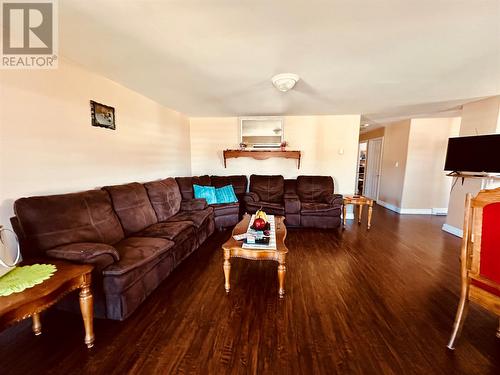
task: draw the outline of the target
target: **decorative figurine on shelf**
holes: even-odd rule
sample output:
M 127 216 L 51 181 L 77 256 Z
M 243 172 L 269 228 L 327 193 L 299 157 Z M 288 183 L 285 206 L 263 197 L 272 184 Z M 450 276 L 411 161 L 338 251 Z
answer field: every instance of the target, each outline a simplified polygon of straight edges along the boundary
M 242 142 L 242 143 L 239 144 L 240 150 L 245 150 L 247 146 L 247 144 L 246 144 Z
M 285 151 L 288 144 L 286 141 L 282 141 L 284 142 L 281 142 L 280 147 L 281 147 L 281 151 Z

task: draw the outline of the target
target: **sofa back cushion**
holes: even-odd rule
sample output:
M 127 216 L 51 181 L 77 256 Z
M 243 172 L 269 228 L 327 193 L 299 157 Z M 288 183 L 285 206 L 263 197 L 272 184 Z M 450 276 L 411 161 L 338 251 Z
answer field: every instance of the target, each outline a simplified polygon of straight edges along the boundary
M 46 250 L 63 245 L 78 242 L 91 242 L 113 244 L 123 239 L 124 235 L 120 222 L 113 209 L 111 199 L 107 192 L 100 190 L 92 190 L 83 192 L 48 196 L 38 196 L 18 199 L 14 204 L 14 210 L 17 218 L 16 230 L 26 246 L 28 255 L 40 255 Z
M 150 202 L 145 187 L 141 184 L 136 182 L 127 184 L 103 187 L 103 189 L 107 191 L 111 197 L 114 209 L 118 216 L 122 225 L 124 231 L 126 236 L 138 232 L 151 225 L 158 222 L 155 212 Z
M 241 201 L 243 197 L 247 191 L 248 180 L 246 175 L 232 175 L 228 176 L 210 176 L 211 181 L 211 185 L 217 188 L 220 188 L 225 186 L 232 185 L 235 193 L 239 200 Z
M 182 198 L 178 185 L 174 178 L 168 178 L 163 180 L 150 182 L 144 184 L 151 203 L 156 214 L 158 221 L 165 221 L 179 212 Z
M 284 187 L 284 180 L 283 176 L 279 175 L 250 175 L 250 192 L 256 193 L 259 197 L 261 201 L 273 203 L 283 203 Z
M 323 202 L 330 196 L 334 193 L 334 187 L 333 178 L 330 176 L 297 176 L 297 193 L 299 197 L 302 202 Z
M 183 200 L 190 200 L 194 198 L 193 187 L 194 184 L 202 186 L 210 186 L 211 184 L 210 176 L 206 175 L 201 176 L 185 177 L 176 177 L 175 179 L 179 187 Z
M 285 179 L 284 182 L 284 193 L 285 195 L 290 194 L 297 194 L 297 180 L 295 179 Z

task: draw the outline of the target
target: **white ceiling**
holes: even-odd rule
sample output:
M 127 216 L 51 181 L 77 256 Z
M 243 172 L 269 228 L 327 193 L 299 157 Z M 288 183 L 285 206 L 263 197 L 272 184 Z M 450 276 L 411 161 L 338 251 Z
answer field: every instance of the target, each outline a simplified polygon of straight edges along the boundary
M 60 51 L 63 56 L 145 95 L 167 106 L 192 116 L 353 114 L 361 113 L 366 121 L 376 123 L 413 114 L 424 114 L 448 110 L 476 98 L 500 94 L 500 0 L 331 0 L 327 1 L 259 0 L 244 1 L 226 0 L 213 1 L 207 0 L 152 1 L 140 0 L 65 0 L 59 2 L 60 22 Z M 281 93 L 272 86 L 270 79 L 274 74 L 282 72 L 298 73 L 302 79 L 291 92 Z

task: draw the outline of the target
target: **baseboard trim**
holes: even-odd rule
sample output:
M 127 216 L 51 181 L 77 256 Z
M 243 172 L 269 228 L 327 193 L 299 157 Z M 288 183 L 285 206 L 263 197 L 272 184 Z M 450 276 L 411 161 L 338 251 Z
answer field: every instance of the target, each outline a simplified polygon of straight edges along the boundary
M 379 200 L 378 199 L 377 204 L 382 206 L 390 210 L 398 213 L 404 215 L 406 214 L 411 215 L 446 215 L 448 210 L 447 208 L 401 208 L 383 201 Z
M 463 237 L 463 230 L 445 223 L 442 227 L 442 230 L 446 232 L 461 238 Z
M 432 213 L 432 209 L 415 209 L 401 208 L 399 212 L 400 212 L 400 214 L 421 215 L 431 215 Z
M 401 209 L 398 207 L 394 205 L 388 203 L 381 200 L 377 200 L 377 204 L 390 210 L 395 212 L 400 213 Z
M 447 207 L 445 208 L 432 208 L 432 213 L 433 215 L 444 216 L 448 214 L 448 209 Z

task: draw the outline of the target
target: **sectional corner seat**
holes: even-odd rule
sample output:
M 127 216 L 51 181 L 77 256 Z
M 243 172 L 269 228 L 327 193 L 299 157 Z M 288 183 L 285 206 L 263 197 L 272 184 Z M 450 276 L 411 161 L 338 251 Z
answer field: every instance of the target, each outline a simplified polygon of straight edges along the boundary
M 167 179 L 145 183 L 132 183 L 83 192 L 48 196 L 40 196 L 18 199 L 14 204 L 15 217 L 11 219 L 13 227 L 19 237 L 24 257 L 39 258 L 48 257 L 93 264 L 95 268 L 93 274 L 94 311 L 96 316 L 117 320 L 125 320 L 171 272 L 177 265 L 196 249 L 213 233 L 215 228 L 214 209 L 207 206 L 206 201 L 194 199 L 182 202 L 180 190 L 174 178 Z
M 245 205 L 239 202 L 243 203 L 244 197 L 247 191 L 248 180 L 246 175 L 216 176 L 202 175 L 204 176 L 182 177 L 175 177 L 181 192 L 183 201 L 188 202 L 194 199 L 193 185 L 210 186 L 217 188 L 229 185 L 232 185 L 238 201 L 233 203 L 210 204 L 214 211 L 214 215 L 215 225 L 217 229 L 231 227 L 237 224 L 245 212 Z

